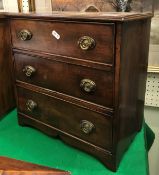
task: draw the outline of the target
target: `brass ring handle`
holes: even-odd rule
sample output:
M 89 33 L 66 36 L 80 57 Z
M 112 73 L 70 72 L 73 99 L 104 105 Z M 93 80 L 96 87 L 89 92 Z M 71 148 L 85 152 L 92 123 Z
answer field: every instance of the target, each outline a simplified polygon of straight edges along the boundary
M 37 70 L 33 67 L 29 65 L 27 66 L 25 66 L 23 70 L 23 71 L 27 77 L 31 77 L 36 71 Z
M 95 40 L 92 38 L 88 36 L 84 36 L 80 38 L 78 42 L 79 47 L 83 50 L 89 50 L 94 48 L 96 44 Z
M 31 39 L 32 37 L 32 33 L 28 30 L 25 29 L 21 30 L 18 34 L 18 39 L 19 37 L 22 41 L 26 41 Z
M 27 100 L 26 105 L 26 107 L 29 112 L 33 112 L 37 107 L 37 103 L 32 100 Z
M 85 79 L 81 80 L 80 86 L 82 90 L 88 93 L 94 92 L 96 90 L 96 86 L 95 82 L 89 79 Z
M 85 133 L 85 134 L 89 134 L 92 133 L 93 129 L 95 129 L 95 126 L 90 122 L 86 120 L 82 120 L 80 124 L 81 131 Z

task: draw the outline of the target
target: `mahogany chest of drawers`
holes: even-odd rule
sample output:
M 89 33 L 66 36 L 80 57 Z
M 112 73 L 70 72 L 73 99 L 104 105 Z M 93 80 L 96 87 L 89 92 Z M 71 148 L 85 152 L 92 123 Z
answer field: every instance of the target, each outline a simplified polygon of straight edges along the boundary
M 10 15 L 10 22 L 12 45 L 14 60 L 14 69 L 16 82 L 18 114 L 19 124 L 32 126 L 51 136 L 58 137 L 70 145 L 92 154 L 111 170 L 115 172 L 124 153 L 130 144 L 137 132 L 141 129 L 143 118 L 144 101 L 147 69 L 151 14 L 146 14 L 116 13 L 100 14 L 90 14 L 56 13 L 51 15 L 14 14 Z

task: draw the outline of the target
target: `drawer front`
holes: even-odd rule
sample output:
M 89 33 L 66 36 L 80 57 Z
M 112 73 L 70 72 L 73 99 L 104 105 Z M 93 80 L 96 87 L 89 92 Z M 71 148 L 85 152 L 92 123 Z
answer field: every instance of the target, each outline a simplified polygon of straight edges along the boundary
M 11 20 L 11 28 L 13 47 L 16 48 L 20 48 L 39 51 L 61 55 L 72 57 L 76 57 L 76 58 L 109 64 L 113 64 L 114 40 L 114 24 L 99 24 L 69 23 L 49 22 L 22 20 Z M 24 32 L 24 30 L 28 30 L 31 34 Z M 20 39 L 22 37 L 24 40 L 26 37 L 26 41 Z
M 78 107 L 57 99 L 52 98 L 52 97 L 35 92 L 18 87 L 18 108 L 19 112 L 26 114 L 35 119 L 44 123 L 52 126 L 63 131 L 80 138 L 88 142 L 106 149 L 111 149 L 112 141 L 112 130 L 111 117 L 103 117 L 103 116 L 91 111 Z M 36 102 L 36 105 L 32 105 L 35 104 Z
M 20 54 L 15 54 L 15 60 L 16 78 L 21 81 L 25 82 L 39 86 L 62 93 L 79 98 L 104 106 L 109 107 L 113 107 L 113 73 L 95 69 L 82 66 L 76 65 L 55 61 L 49 59 L 36 57 Z

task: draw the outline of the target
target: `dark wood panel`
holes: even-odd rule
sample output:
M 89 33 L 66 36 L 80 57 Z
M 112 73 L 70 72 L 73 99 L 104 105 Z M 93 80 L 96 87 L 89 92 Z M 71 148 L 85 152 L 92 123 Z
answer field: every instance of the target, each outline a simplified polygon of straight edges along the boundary
M 105 115 L 111 117 L 115 116 L 114 115 L 114 108 L 109 108 L 99 105 L 93 103 L 77 98 L 75 98 L 75 97 L 60 93 L 56 91 L 54 91 L 44 88 L 31 84 L 17 80 L 16 83 L 17 86 L 30 90 L 40 93 L 48 95 L 54 97 L 55 99 L 59 99 L 66 102 L 80 107 L 83 108 L 96 112 L 100 114 Z
M 149 42 L 150 30 L 150 20 L 144 20 L 140 21 L 137 21 L 124 23 L 123 25 L 119 24 L 118 26 L 117 45 L 120 44 L 120 48 L 118 47 L 120 55 L 117 55 L 117 59 L 120 59 L 120 61 L 117 61 L 120 66 L 117 67 L 116 74 L 116 79 L 120 78 L 116 85 L 118 90 L 116 94 L 116 99 L 118 100 L 118 104 L 115 108 L 116 113 L 115 118 L 114 128 L 117 128 L 114 132 L 114 141 L 117 163 L 117 167 L 122 157 L 123 153 L 127 150 L 137 132 L 141 130 L 143 122 L 144 114 L 144 103 L 145 99 L 146 79 L 147 75 L 148 55 Z
M 47 88 L 56 91 L 70 95 L 76 97 L 95 103 L 108 107 L 112 107 L 113 105 L 113 73 L 111 72 L 107 72 L 96 69 L 89 68 L 76 65 L 69 64 L 56 61 L 52 61 L 44 58 L 35 57 L 22 54 L 16 54 L 14 55 L 15 59 L 15 63 L 16 77 L 19 80 Z M 80 86 L 81 82 L 84 79 L 89 79 L 96 83 L 96 88 L 94 92 L 90 93 L 84 92 Z M 33 67 L 37 70 L 36 71 L 31 77 L 27 77 L 23 71 L 24 67 L 29 65 Z
M 0 117 L 2 116 L 11 109 L 15 106 L 14 92 L 13 83 L 13 78 L 11 69 L 12 69 L 11 50 L 10 39 L 10 35 L 8 26 L 9 26 L 8 20 L 4 19 L 0 19 Z
M 23 48 L 32 50 L 41 51 L 62 55 L 79 58 L 85 60 L 100 62 L 108 64 L 113 64 L 114 42 L 114 24 L 96 24 L 90 23 L 92 24 L 86 23 L 84 24 L 80 23 L 70 23 L 48 22 L 35 21 L 27 20 L 28 21 L 21 20 L 11 20 L 12 35 L 13 47 L 16 48 Z M 84 36 L 89 36 L 95 40 L 96 44 L 94 48 L 89 50 L 83 50 L 79 47 L 78 43 L 79 39 Z M 26 29 L 30 31 L 33 35 L 31 40 L 26 41 L 22 41 L 17 35 L 22 29 Z M 52 34 L 52 31 L 54 31 L 60 35 L 60 39 L 56 39 Z
M 99 160 L 108 168 L 113 171 L 117 170 L 116 169 L 115 156 L 111 154 L 112 153 L 108 151 L 96 146 L 85 141 L 80 139 L 81 138 L 76 137 L 58 130 L 49 125 L 42 122 L 38 121 L 35 119 L 21 113 L 19 113 L 18 116 L 18 120 L 20 125 L 23 126 L 31 126 L 37 128 L 44 133 L 45 133 L 50 136 L 54 137 L 57 136 L 57 133 L 60 132 L 60 138 L 66 143 L 70 145 L 88 153 L 95 157 Z
M 97 113 L 89 111 L 85 109 L 77 107 L 68 103 L 58 100 L 46 95 L 39 94 L 29 90 L 18 87 L 18 111 L 28 115 L 33 118 L 42 122 L 50 125 L 61 130 L 70 134 L 78 137 L 93 144 L 101 147 L 108 150 L 111 150 L 112 142 L 112 129 L 111 118 L 97 114 Z M 85 120 L 91 122 L 94 126 L 94 127 L 91 132 L 87 134 L 82 131 L 81 127 L 82 121 L 84 121 Z M 27 104 L 28 100 L 30 100 L 34 101 L 37 105 L 37 107 L 31 111 L 28 110 L 28 108 Z M 108 139 L 103 139 L 106 138 Z
M 65 56 L 61 56 L 53 54 L 47 53 L 40 51 L 35 51 L 24 49 L 13 49 L 13 51 L 14 53 L 23 54 L 27 55 L 32 56 L 40 57 L 50 59 L 56 61 L 62 62 L 65 63 L 69 63 L 75 65 L 79 65 L 87 67 L 89 67 L 101 70 L 113 72 L 115 68 L 114 65 L 101 63 L 87 60 L 84 60 L 72 57 Z

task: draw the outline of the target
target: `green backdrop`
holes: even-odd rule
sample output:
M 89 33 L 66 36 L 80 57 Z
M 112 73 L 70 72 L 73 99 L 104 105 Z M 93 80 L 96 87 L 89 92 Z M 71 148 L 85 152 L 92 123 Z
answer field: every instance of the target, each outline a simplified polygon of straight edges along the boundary
M 117 172 L 114 173 L 105 168 L 100 162 L 91 156 L 83 152 L 69 146 L 65 144 L 61 141 L 57 139 L 51 138 L 36 130 L 28 127 L 22 127 L 18 126 L 17 121 L 17 114 L 16 109 L 6 116 L 0 121 L 0 155 L 27 161 L 39 164 L 61 169 L 70 171 L 74 175 L 115 175 L 113 174 L 120 175 L 147 175 L 148 173 L 147 150 L 146 152 L 144 133 L 144 129 L 138 134 L 127 152 L 124 157 Z

